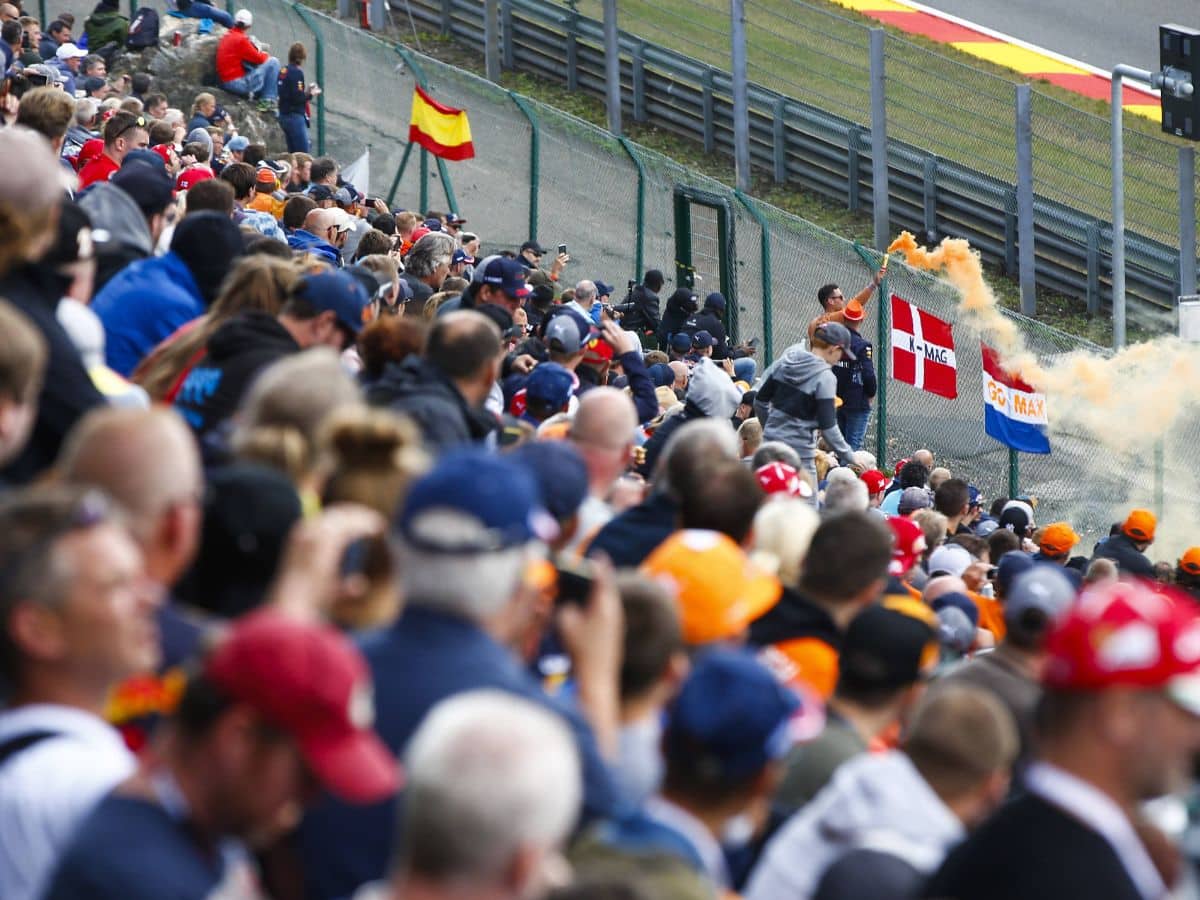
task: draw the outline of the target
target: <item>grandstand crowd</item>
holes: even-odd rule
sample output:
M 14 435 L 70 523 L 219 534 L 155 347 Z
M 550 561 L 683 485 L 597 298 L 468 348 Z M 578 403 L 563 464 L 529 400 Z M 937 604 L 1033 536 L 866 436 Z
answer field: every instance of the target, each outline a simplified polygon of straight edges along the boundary
M 995 473 L 948 470 L 928 447 L 888 462 L 863 449 L 877 388 L 872 345 L 858 330 L 884 272 L 849 297 L 836 283 L 790 299 L 812 322 L 775 361 L 727 334 L 728 301 L 652 270 L 622 286 L 616 271 L 585 271 L 564 245 L 499 246 L 489 234 L 502 224 L 387 203 L 346 180 L 337 160 L 308 155 L 302 45 L 283 67 L 247 36 L 253 17 L 192 3 L 179 12 L 215 22 L 220 88 L 196 93 L 190 112 L 171 107 L 145 72 L 114 79 L 72 40 L 73 17 L 41 23 L 0 3 L 6 72 L 0 150 L 0 898 L 522 900 L 1026 898 L 1141 900 L 1196 896 L 1195 766 L 1200 746 L 1200 545 L 1171 560 L 1154 555 L 1155 515 L 1127 509 L 1095 545 L 1035 497 L 985 497 Z M 228 86 L 280 118 L 288 153 L 249 141 L 220 102 Z M 126 44 L 118 10 L 104 0 L 84 28 L 93 47 Z M 245 67 L 221 74 L 221 46 Z

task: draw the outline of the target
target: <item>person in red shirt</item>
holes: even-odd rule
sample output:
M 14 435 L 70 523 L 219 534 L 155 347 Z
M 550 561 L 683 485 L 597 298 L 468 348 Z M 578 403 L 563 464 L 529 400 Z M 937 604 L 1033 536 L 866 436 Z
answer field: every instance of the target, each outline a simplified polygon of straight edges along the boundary
M 96 182 L 109 180 L 119 169 L 128 151 L 138 148 L 147 148 L 149 144 L 148 122 L 145 117 L 124 111 L 118 111 L 105 123 L 103 134 L 104 148 L 102 153 L 85 164 L 79 172 L 79 189 L 81 190 Z
M 259 98 L 260 110 L 274 110 L 277 105 L 280 64 L 277 58 L 269 55 L 256 44 L 248 35 L 253 19 L 251 12 L 241 8 L 234 16 L 234 26 L 219 41 L 216 53 L 216 72 L 222 88 L 232 93 L 252 99 Z

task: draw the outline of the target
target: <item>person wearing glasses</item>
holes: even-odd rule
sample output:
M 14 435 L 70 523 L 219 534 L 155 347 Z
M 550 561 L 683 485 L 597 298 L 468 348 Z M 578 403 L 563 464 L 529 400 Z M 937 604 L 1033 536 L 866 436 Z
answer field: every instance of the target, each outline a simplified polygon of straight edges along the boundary
M 132 150 L 138 148 L 147 149 L 149 145 L 148 121 L 144 116 L 121 111 L 112 116 L 105 125 L 103 133 L 104 145 L 102 153 L 87 163 L 79 172 L 79 191 L 99 181 L 108 181 L 119 169 L 126 155 Z

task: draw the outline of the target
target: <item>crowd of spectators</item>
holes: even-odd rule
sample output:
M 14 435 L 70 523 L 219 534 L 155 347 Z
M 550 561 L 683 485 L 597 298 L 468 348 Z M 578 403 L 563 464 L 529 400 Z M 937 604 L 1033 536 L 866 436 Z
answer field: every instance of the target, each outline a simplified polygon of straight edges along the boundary
M 103 109 L 49 77 L 12 95 L 0 141 L 0 182 L 0 898 L 44 898 L 709 898 L 1161 898 L 1193 891 L 1193 765 L 1200 748 L 1200 545 L 1169 561 L 1150 558 L 1159 522 L 1145 509 L 1124 510 L 1109 534 L 1089 548 L 1065 516 L 1030 497 L 989 497 L 973 484 L 996 474 L 948 469 L 925 447 L 890 465 L 862 449 L 875 388 L 870 346 L 855 330 L 883 272 L 849 302 L 836 284 L 820 288 L 809 328 L 774 361 L 728 335 L 727 301 L 650 270 L 619 293 L 613 271 L 581 271 L 565 248 L 490 243 L 487 222 L 391 206 L 344 179 L 337 160 L 247 142 L 207 91 L 194 97 L 191 122 L 139 77 L 143 96 Z M 69 70 L 70 22 L 45 33 Z

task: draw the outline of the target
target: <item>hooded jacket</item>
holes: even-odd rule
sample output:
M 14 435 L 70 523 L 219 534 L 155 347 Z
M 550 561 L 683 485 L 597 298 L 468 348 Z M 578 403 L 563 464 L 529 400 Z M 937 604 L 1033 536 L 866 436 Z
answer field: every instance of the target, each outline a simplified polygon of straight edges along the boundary
M 102 3 L 94 11 L 84 23 L 84 32 L 87 38 L 87 46 L 93 53 L 110 43 L 115 43 L 123 47 L 128 36 L 130 22 L 128 18 L 120 13 L 116 6 Z
M 173 251 L 164 255 L 134 262 L 116 275 L 93 300 L 92 307 L 104 326 L 106 337 L 106 362 L 109 367 L 128 378 L 142 359 L 182 325 L 205 313 L 205 304 L 196 281 L 184 260 Z
M 427 360 L 413 356 L 398 364 L 389 364 L 380 378 L 367 390 L 366 397 L 371 406 L 384 406 L 410 416 L 421 430 L 426 448 L 434 455 L 454 446 L 482 440 L 496 428 L 496 419 L 485 411 L 471 407 L 458 389 L 443 372 Z
M 1122 575 L 1134 575 L 1150 579 L 1155 577 L 1153 564 L 1134 544 L 1133 540 L 1123 533 L 1118 533 L 1102 540 L 1096 546 L 1093 558 L 1106 558 L 1115 562 Z
M 772 649 L 777 655 L 775 661 L 786 680 L 802 682 L 825 699 L 832 695 L 838 675 L 838 659 L 843 635 L 828 612 L 791 587 L 785 587 L 780 601 L 750 626 L 749 641 L 752 645 Z
M 203 436 L 231 417 L 236 410 L 253 379 L 271 363 L 303 349 L 275 317 L 263 312 L 253 311 L 235 316 L 217 329 L 208 342 L 204 360 L 191 370 L 181 387 L 174 403 L 176 409 L 199 435 Z
M 730 419 L 740 403 L 742 395 L 727 374 L 708 358 L 704 357 L 698 362 L 691 375 L 683 409 L 667 417 L 644 446 L 645 452 L 644 461 L 637 471 L 646 476 L 652 475 L 660 453 L 672 434 L 686 422 L 701 418 Z
M 96 248 L 97 266 L 94 291 L 97 296 L 113 276 L 132 262 L 150 257 L 154 248 L 153 240 L 144 216 L 132 197 L 119 187 L 105 182 L 98 182 L 78 197 L 78 203 L 91 219 Z
M 745 893 L 746 900 L 799 900 L 812 897 L 823 872 L 845 853 L 868 848 L 901 860 L 925 876 L 934 873 L 950 848 L 966 836 L 962 823 L 940 799 L 903 752 L 895 751 L 880 755 L 864 755 L 847 762 L 838 771 L 831 784 L 787 822 L 768 845 Z
M 842 464 L 853 463 L 853 452 L 837 426 L 835 401 L 837 382 L 829 363 L 798 345 L 792 345 L 765 373 L 755 401 L 755 411 L 764 427 L 764 441 L 779 440 L 794 448 L 803 459 L 810 460 L 814 457 L 817 441 L 816 431 L 820 430 Z

